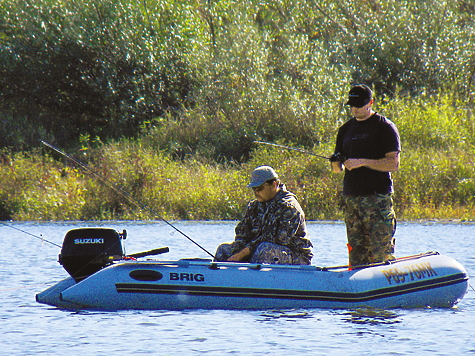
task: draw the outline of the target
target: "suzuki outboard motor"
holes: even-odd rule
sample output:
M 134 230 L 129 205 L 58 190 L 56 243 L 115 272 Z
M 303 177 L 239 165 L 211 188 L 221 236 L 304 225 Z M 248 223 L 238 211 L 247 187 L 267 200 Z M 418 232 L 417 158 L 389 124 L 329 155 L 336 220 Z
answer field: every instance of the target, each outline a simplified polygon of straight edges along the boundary
M 122 244 L 122 240 L 126 238 L 126 230 L 120 233 L 113 229 L 109 228 L 81 228 L 68 231 L 65 236 L 59 258 L 59 262 L 70 275 L 78 282 L 92 274 L 109 265 L 115 260 L 123 259 L 124 255 Z

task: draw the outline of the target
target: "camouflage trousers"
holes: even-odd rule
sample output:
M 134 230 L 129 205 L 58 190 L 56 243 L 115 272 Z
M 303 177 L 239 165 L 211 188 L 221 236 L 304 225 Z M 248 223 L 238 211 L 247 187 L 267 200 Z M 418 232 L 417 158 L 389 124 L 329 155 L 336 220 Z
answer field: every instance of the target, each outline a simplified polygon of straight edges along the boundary
M 258 263 L 275 264 L 304 265 L 311 264 L 308 260 L 299 256 L 286 247 L 276 244 L 268 242 L 260 243 L 252 255 L 249 260 L 242 262 Z M 220 244 L 215 254 L 215 261 L 225 261 L 232 256 L 232 244 L 228 243 Z
M 349 262 L 351 266 L 363 265 L 372 263 L 383 262 L 395 259 L 395 241 L 394 236 L 396 228 L 396 219 L 391 195 L 356 196 L 345 196 L 345 220 L 347 232 L 349 258 Z

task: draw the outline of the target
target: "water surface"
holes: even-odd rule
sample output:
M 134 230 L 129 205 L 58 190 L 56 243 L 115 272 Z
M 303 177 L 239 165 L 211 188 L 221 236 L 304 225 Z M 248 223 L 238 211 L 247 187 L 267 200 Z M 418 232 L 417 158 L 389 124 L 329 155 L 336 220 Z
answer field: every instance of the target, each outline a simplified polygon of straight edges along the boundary
M 57 261 L 61 243 L 66 232 L 72 228 L 94 226 L 112 227 L 118 230 L 127 229 L 128 235 L 125 244 L 127 254 L 168 246 L 171 252 L 157 257 L 166 260 L 193 257 L 209 258 L 208 254 L 164 223 L 120 222 L 73 222 L 69 223 L 7 223 L 0 226 L 3 252 L 0 256 L 0 342 L 2 355 L 130 355 L 139 354 L 156 355 L 361 355 L 475 355 L 475 292 L 471 289 L 456 309 L 335 310 L 309 309 L 254 311 L 120 311 L 116 312 L 64 311 L 35 302 L 35 295 L 68 275 Z M 396 235 L 396 251 L 398 256 L 410 255 L 428 251 L 438 251 L 457 260 L 465 266 L 472 280 L 475 274 L 475 223 L 399 223 Z M 310 222 L 308 227 L 314 247 L 314 265 L 326 266 L 347 264 L 345 225 L 340 222 Z M 232 241 L 236 222 L 228 222 L 179 222 L 173 225 L 213 254 L 218 243 Z

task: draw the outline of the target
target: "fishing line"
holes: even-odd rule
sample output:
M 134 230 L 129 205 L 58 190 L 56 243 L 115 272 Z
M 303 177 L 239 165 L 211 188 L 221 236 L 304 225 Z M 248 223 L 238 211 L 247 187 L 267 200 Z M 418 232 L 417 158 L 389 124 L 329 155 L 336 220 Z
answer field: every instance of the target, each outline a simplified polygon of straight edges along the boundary
M 151 213 L 156 216 L 162 221 L 193 243 L 209 255 L 214 259 L 216 257 L 208 251 L 203 247 L 172 224 L 165 219 L 151 208 L 139 201 L 133 197 L 128 193 L 121 188 L 115 185 L 104 177 L 85 165 L 85 164 L 63 152 L 57 148 L 49 144 L 42 140 L 41 143 L 72 161 L 86 171 L 91 173 L 91 174 L 98 179 L 105 185 L 129 200 L 133 203 L 138 207 Z
M 26 234 L 41 240 L 43 242 L 45 242 L 57 247 L 61 248 L 61 246 L 53 242 L 44 239 L 42 235 L 38 236 L 23 230 L 10 225 L 3 222 L 0 222 L 3 225 L 11 228 Z
M 261 141 L 252 141 L 255 143 L 273 146 L 275 147 L 282 148 L 289 150 L 297 151 L 298 152 L 315 156 L 321 158 L 329 160 L 331 158 L 305 150 L 288 146 L 272 143 Z
M 0 224 L 11 228 L 38 239 L 42 241 L 50 244 L 56 247 L 61 248 L 63 247 L 61 246 L 48 240 L 44 239 L 42 235 L 38 236 L 33 234 L 29 232 L 15 227 L 0 221 Z M 90 264 L 95 262 L 95 261 L 102 256 L 99 255 L 84 266 L 73 277 L 79 277 L 76 275 L 80 273 L 79 272 Z M 111 249 L 117 245 L 117 243 L 116 243 L 112 245 L 105 251 Z

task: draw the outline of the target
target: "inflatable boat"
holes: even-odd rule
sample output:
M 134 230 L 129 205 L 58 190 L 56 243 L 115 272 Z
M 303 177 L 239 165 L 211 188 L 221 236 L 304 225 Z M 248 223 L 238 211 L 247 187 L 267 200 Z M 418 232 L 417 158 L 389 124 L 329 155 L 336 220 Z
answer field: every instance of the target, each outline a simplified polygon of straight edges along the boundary
M 432 252 L 401 258 L 391 262 L 366 266 L 355 266 L 350 270 L 348 266 L 322 267 L 311 265 L 290 266 L 286 265 L 214 262 L 210 259 L 185 259 L 170 261 L 138 259 L 169 251 L 163 248 L 132 255 L 123 255 L 122 241 L 127 233 L 103 228 L 87 228 L 67 231 L 58 260 L 71 276 L 35 296 L 38 302 L 64 309 L 125 310 L 241 309 L 337 308 L 357 308 L 366 307 L 386 309 L 391 308 L 453 307 L 464 297 L 469 285 L 469 277 L 463 266 L 452 258 Z

